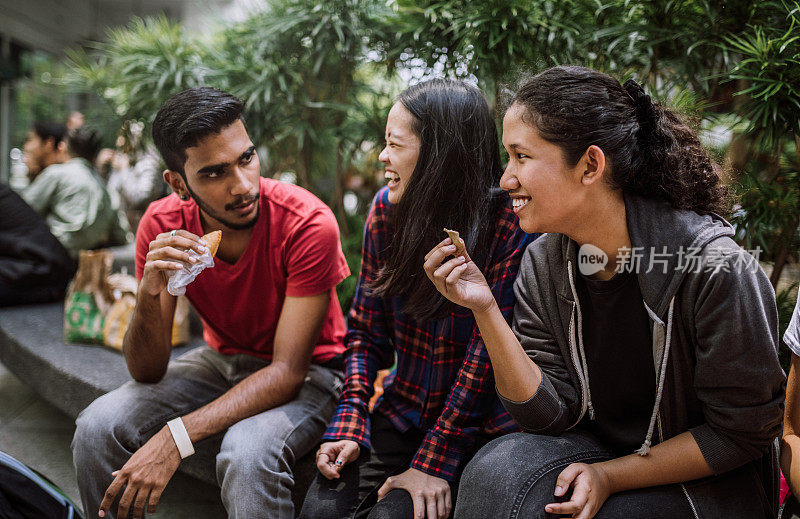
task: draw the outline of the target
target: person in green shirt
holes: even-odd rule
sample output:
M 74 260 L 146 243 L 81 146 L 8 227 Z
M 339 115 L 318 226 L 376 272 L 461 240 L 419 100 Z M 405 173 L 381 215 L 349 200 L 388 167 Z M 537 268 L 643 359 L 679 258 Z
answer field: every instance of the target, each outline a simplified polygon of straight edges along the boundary
M 27 179 L 32 182 L 44 170 L 51 165 L 60 163 L 64 161 L 65 140 L 67 129 L 64 124 L 46 121 L 35 123 L 28 133 L 24 146 L 24 161 L 28 170 Z
M 127 239 L 126 232 L 122 227 L 117 212 L 113 207 L 108 193 L 92 165 L 99 149 L 100 142 L 95 132 L 87 127 L 70 130 L 66 138 L 66 162 L 48 165 L 21 194 L 27 203 L 45 219 L 52 233 L 73 256 L 77 256 L 78 251 L 125 243 Z

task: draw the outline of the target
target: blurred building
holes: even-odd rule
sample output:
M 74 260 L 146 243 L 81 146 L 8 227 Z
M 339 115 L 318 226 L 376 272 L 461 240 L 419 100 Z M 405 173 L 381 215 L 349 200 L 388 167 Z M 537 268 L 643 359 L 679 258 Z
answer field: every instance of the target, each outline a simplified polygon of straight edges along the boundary
M 12 148 L 21 146 L 19 135 L 24 129 L 13 127 L 34 122 L 14 116 L 20 89 L 30 88 L 32 71 L 31 56 L 43 56 L 56 59 L 63 57 L 65 50 L 103 39 L 108 27 L 127 25 L 131 18 L 164 14 L 168 19 L 184 23 L 189 29 L 204 30 L 208 25 L 241 19 L 264 4 L 264 0 L 0 0 L 0 181 L 7 182 L 13 161 L 10 155 Z M 61 92 L 57 101 L 64 111 L 85 110 L 90 101 L 84 96 Z M 46 71 L 37 80 L 47 83 Z

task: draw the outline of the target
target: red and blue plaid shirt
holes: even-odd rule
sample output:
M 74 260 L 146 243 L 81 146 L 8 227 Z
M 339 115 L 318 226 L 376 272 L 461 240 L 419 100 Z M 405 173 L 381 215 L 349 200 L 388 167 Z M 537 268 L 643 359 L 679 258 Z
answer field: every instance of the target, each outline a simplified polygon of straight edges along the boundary
M 366 222 L 360 275 L 348 321 L 348 331 L 345 338 L 346 354 L 345 386 L 335 414 L 323 438 L 327 440 L 350 439 L 370 449 L 368 402 L 374 391 L 373 384 L 378 370 L 392 366 L 397 353 L 396 371 L 384 380 L 384 392 L 373 409 L 390 420 L 399 431 L 417 430 L 425 432 L 424 440 L 411 462 L 411 467 L 449 481 L 456 478 L 466 453 L 473 447 L 478 435 L 494 436 L 520 430 L 496 397 L 494 379 L 489 357 L 471 311 L 463 308 L 442 319 L 417 322 L 403 312 L 404 297 L 384 298 L 372 295 L 367 288 L 385 262 L 385 252 L 391 240 L 391 214 L 394 206 L 388 202 L 388 189 L 383 189 L 376 195 Z M 484 273 L 505 318 L 510 321 L 514 305 L 513 285 L 524 250 L 533 238 L 520 229 L 509 198 L 504 194 L 506 202 L 496 216 L 495 232 Z

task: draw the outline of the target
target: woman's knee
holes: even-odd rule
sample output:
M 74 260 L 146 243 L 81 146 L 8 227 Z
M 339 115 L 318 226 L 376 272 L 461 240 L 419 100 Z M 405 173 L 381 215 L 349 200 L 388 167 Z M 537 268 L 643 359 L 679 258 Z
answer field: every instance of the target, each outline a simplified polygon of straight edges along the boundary
M 596 458 L 604 458 L 608 455 L 591 437 L 570 433 L 558 437 L 523 433 L 513 433 L 495 439 L 482 448 L 467 465 L 460 479 L 455 517 L 460 518 L 491 516 L 496 517 L 508 517 L 512 512 L 526 506 L 532 509 L 539 509 L 539 503 L 553 498 L 554 483 L 559 471 L 570 463 Z
M 302 505 L 302 508 L 299 515 L 299 519 L 340 519 L 345 516 L 342 514 L 342 510 L 336 508 L 334 503 L 306 497 Z
M 351 517 L 353 510 L 357 504 L 357 488 L 348 488 L 348 481 L 336 480 L 329 480 L 317 473 L 307 492 L 299 515 L 299 519 L 339 519 Z
M 406 519 L 410 517 L 414 517 L 414 510 L 413 501 L 409 492 L 403 489 L 394 489 L 389 492 L 379 501 L 374 505 L 366 519 Z

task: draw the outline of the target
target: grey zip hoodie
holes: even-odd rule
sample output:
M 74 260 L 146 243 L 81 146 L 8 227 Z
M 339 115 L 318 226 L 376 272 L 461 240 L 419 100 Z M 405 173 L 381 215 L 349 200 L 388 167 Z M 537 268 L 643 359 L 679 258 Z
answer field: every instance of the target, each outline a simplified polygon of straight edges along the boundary
M 757 262 L 731 239 L 735 231 L 722 217 L 674 209 L 667 202 L 625 194 L 626 218 L 634 256 L 639 258 L 638 281 L 645 307 L 651 319 L 653 359 L 657 380 L 656 398 L 649 429 L 638 453 L 646 456 L 652 445 L 689 430 L 716 476 L 734 471 L 734 476 L 709 478 L 695 485 L 681 485 L 697 517 L 757 517 L 777 511 L 777 439 L 782 424 L 785 377 L 777 358 L 777 313 L 773 289 Z M 532 243 L 525 252 L 515 286 L 514 330 L 527 354 L 542 369 L 543 381 L 535 394 L 526 402 L 513 402 L 499 396 L 508 411 L 526 432 L 557 435 L 579 423 L 585 415 L 594 416 L 583 345 L 581 312 L 575 287 L 578 245 L 563 234 L 546 234 Z

